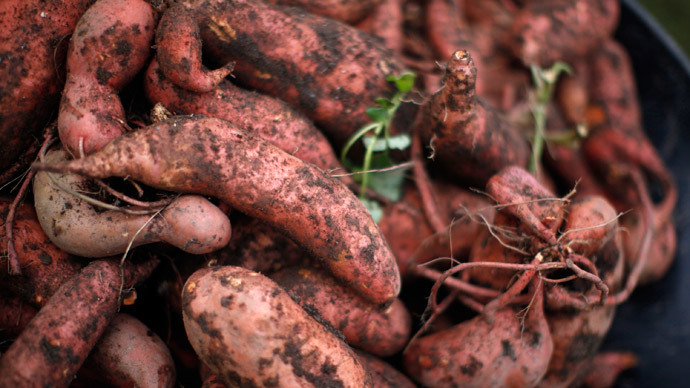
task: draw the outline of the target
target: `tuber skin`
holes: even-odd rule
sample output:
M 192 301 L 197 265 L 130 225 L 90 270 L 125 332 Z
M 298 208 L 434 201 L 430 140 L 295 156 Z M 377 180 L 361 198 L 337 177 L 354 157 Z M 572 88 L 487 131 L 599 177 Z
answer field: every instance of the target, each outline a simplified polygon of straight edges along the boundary
M 211 71 L 202 64 L 202 51 L 199 27 L 191 12 L 181 6 L 172 6 L 163 13 L 156 30 L 156 57 L 162 73 L 174 84 L 188 91 L 199 93 L 211 92 L 224 78 L 232 72 L 234 64 L 230 63 L 216 70 Z
M 235 61 L 234 75 L 240 83 L 260 92 L 277 97 L 289 103 L 315 122 L 337 146 L 342 146 L 356 130 L 371 121 L 366 111 L 378 97 L 391 97 L 395 91 L 393 84 L 385 80 L 388 76 L 402 73 L 405 69 L 401 61 L 371 37 L 351 26 L 326 18 L 309 14 L 295 8 L 279 7 L 266 3 L 247 0 L 227 1 L 186 0 L 181 3 L 193 11 L 201 29 L 201 36 L 209 56 L 222 63 Z
M 39 386 L 68 387 L 89 353 L 114 316 L 119 306 L 120 289 L 125 289 L 145 279 L 150 272 L 134 278 L 122 278 L 118 262 L 105 260 L 96 260 L 85 267 L 60 287 L 0 359 L 0 387 L 34 387 Z
M 583 380 L 583 387 L 588 388 L 608 388 L 613 387 L 620 373 L 637 366 L 638 362 L 638 358 L 634 353 L 628 352 L 615 352 L 609 351 L 597 354 L 594 358 L 586 375 Z
M 313 319 L 275 283 L 261 274 L 238 267 L 227 266 L 202 269 L 194 273 L 185 284 L 182 298 L 184 323 L 189 340 L 202 361 L 229 386 L 284 387 L 320 387 L 324 386 L 361 388 L 373 386 L 369 375 L 353 351 L 333 333 Z
M 57 172 L 72 172 L 95 178 L 103 178 L 112 176 L 131 177 L 155 188 L 215 196 L 235 209 L 262 220 L 277 228 L 323 261 L 323 265 L 337 278 L 368 300 L 374 303 L 390 303 L 400 292 L 400 275 L 394 258 L 380 231 L 365 208 L 346 186 L 325 174 L 321 169 L 297 159 L 261 139 L 245 133 L 226 121 L 202 116 L 179 116 L 121 136 L 96 153 L 85 158 L 51 164 L 34 164 L 39 169 L 47 169 Z
M 282 6 L 298 7 L 312 14 L 318 15 L 345 23 L 351 24 L 355 24 L 371 13 L 383 0 L 351 0 L 347 1 L 337 0 L 267 0 L 271 3 Z
M 358 29 L 371 35 L 375 38 L 381 41 L 382 45 L 390 50 L 397 55 L 402 55 L 404 46 L 404 37 L 403 28 L 404 18 L 401 0 L 381 0 L 377 6 L 371 11 L 365 19 L 355 25 Z
M 528 387 L 535 386 L 545 374 L 553 349 L 553 343 L 548 325 L 544 316 L 542 288 L 534 287 L 538 290 L 523 324 L 517 316 L 518 312 L 509 307 L 495 312 L 491 317 L 480 315 L 444 330 L 416 339 L 409 344 L 403 355 L 404 368 L 413 379 L 425 386 L 440 388 L 445 387 Z
M 443 87 L 431 97 L 425 108 L 425 119 L 421 121 L 419 129 L 424 139 L 430 143 L 433 158 L 445 166 L 447 171 L 453 175 L 477 184 L 483 187 L 491 176 L 503 168 L 511 165 L 526 166 L 529 155 L 528 145 L 525 139 L 510 126 L 506 120 L 495 111 L 484 105 L 476 95 L 475 86 L 477 71 L 469 51 L 460 50 L 453 53 L 447 64 Z
M 59 102 L 64 78 L 64 69 L 62 65 L 67 47 L 67 39 L 74 29 L 81 16 L 94 1 L 89 0 L 5 0 L 0 3 L 0 18 L 3 22 L 0 26 L 0 60 L 3 64 L 0 68 L 0 171 L 4 171 L 13 164 L 45 127 Z
M 29 304 L 23 301 L 21 297 L 4 292 L 0 293 L 0 338 L 5 339 L 11 338 L 20 334 L 31 320 L 36 315 L 37 310 Z
M 212 252 L 225 246 L 229 242 L 231 234 L 231 223 L 223 212 L 203 197 L 195 195 L 185 195 L 176 198 L 158 214 L 128 214 L 114 210 L 105 211 L 63 190 L 52 181 L 46 172 L 38 172 L 33 181 L 34 202 L 39 221 L 53 243 L 67 252 L 78 256 L 94 258 L 121 254 L 131 247 L 162 241 L 193 254 L 202 254 Z M 56 174 L 55 178 L 58 183 L 75 191 L 87 191 L 89 184 L 85 178 L 74 174 Z M 69 160 L 63 150 L 56 149 L 47 153 L 45 161 L 51 163 Z
M 226 80 L 221 81 L 216 88 L 208 93 L 198 94 L 181 88 L 175 85 L 163 75 L 157 60 L 153 59 L 148 68 L 144 82 L 147 98 L 154 103 L 161 103 L 168 109 L 179 114 L 201 114 L 227 120 L 243 130 L 258 136 L 275 145 L 282 150 L 307 162 L 312 163 L 326 171 L 345 172 L 328 140 L 306 117 L 281 100 L 238 87 Z M 352 181 L 348 178 L 345 183 Z
M 126 129 L 126 120 L 125 111 L 117 93 L 130 82 L 145 64 L 149 56 L 155 25 L 155 13 L 147 1 L 140 0 L 99 0 L 90 7 L 79 21 L 73 34 L 68 52 L 67 65 L 67 78 L 63 92 L 58 117 L 58 129 L 61 142 L 72 155 L 79 156 L 81 149 L 87 155 L 99 149 L 106 143 L 122 134 Z
M 169 388 L 175 386 L 176 378 L 175 365 L 169 350 L 162 340 L 139 320 L 128 314 L 119 313 L 113 319 L 100 338 L 84 363 L 82 370 L 86 369 L 100 381 L 118 387 L 159 388 Z
M 356 354 L 371 376 L 373 383 L 373 387 L 378 388 L 415 388 L 416 386 L 408 377 L 386 362 L 375 356 L 365 352 L 356 350 Z
M 403 302 L 397 299 L 388 307 L 381 308 L 363 300 L 323 271 L 302 267 L 291 267 L 272 274 L 270 278 L 283 288 L 287 293 L 313 317 L 318 321 L 331 326 L 343 334 L 345 341 L 350 345 L 377 356 L 386 357 L 398 353 L 407 342 L 410 336 L 412 321 L 411 317 Z

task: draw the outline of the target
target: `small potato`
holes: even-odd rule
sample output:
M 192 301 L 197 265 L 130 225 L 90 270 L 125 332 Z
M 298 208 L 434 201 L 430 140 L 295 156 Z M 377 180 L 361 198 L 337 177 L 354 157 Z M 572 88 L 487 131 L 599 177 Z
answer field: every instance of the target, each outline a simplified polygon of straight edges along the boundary
M 182 297 L 184 325 L 190 342 L 202 361 L 230 386 L 273 387 L 345 387 L 360 388 L 373 386 L 368 373 L 351 348 L 326 328 L 313 319 L 275 283 L 261 274 L 238 267 L 226 266 L 201 269 L 194 273 L 185 284 Z

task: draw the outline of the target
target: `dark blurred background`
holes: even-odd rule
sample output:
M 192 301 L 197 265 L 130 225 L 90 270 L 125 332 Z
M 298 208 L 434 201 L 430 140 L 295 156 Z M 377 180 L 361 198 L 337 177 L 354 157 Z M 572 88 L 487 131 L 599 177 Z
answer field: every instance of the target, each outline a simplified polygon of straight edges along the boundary
M 686 56 L 690 55 L 690 0 L 638 0 L 638 3 L 645 7 L 649 12 L 666 30 L 684 51 Z

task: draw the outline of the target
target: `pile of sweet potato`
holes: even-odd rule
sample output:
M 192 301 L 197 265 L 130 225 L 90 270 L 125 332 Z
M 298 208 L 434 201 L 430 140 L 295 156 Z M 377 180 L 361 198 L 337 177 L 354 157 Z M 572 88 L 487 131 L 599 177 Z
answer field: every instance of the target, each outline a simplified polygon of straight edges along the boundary
M 0 3 L 0 196 L 0 250 L 0 387 L 68 386 L 205 387 L 529 387 L 610 386 L 620 371 L 635 365 L 634 354 L 597 352 L 616 310 L 640 284 L 661 280 L 673 261 L 677 242 L 672 216 L 677 197 L 674 179 L 643 131 L 630 59 L 613 37 L 620 6 L 617 0 L 355 0 L 351 1 L 257 0 L 11 0 Z M 410 145 L 376 151 L 392 164 L 367 179 L 379 179 L 390 171 L 405 172 L 393 198 L 366 185 L 356 160 L 372 161 L 378 128 L 385 128 L 385 148 L 393 137 L 409 139 Z M 396 83 L 401 74 L 417 74 L 413 90 Z M 568 74 L 556 78 L 553 63 L 567 63 Z

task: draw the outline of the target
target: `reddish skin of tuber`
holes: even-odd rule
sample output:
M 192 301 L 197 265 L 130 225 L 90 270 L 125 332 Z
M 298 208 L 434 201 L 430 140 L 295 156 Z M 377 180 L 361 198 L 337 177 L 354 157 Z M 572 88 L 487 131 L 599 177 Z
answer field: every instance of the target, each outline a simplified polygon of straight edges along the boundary
M 316 320 L 331 326 L 343 334 L 345 341 L 350 345 L 380 357 L 390 356 L 400 351 L 409 339 L 412 325 L 411 317 L 405 305 L 398 298 L 387 308 L 381 308 L 362 299 L 323 271 L 302 267 L 291 267 L 272 274 L 270 278 L 279 285 Z
M 199 27 L 191 12 L 181 6 L 172 6 L 163 13 L 156 30 L 156 57 L 162 71 L 168 79 L 176 85 L 188 91 L 199 93 L 209 92 L 215 89 L 220 82 L 231 73 L 234 65 L 231 63 L 216 70 L 211 71 L 202 64 L 202 51 Z
M 615 209 L 610 205 L 606 199 L 600 196 L 588 196 L 570 203 L 567 209 L 568 213 L 565 220 L 564 230 L 561 239 L 562 243 L 568 246 L 575 252 L 586 257 L 593 257 L 610 241 L 619 233 L 618 223 L 617 219 L 618 215 Z
M 86 369 L 100 381 L 116 387 L 154 387 L 165 388 L 174 387 L 176 380 L 176 374 L 174 362 L 166 345 L 157 335 L 137 319 L 127 314 L 121 313 L 115 316 L 98 341 L 86 360 L 82 369 Z
M 375 356 L 362 351 L 355 351 L 358 357 L 368 371 L 372 378 L 373 386 L 377 388 L 415 388 L 416 386 L 410 379 L 391 365 Z
M 512 128 L 508 126 L 508 122 L 495 111 L 484 105 L 476 96 L 475 85 L 477 70 L 468 51 L 457 51 L 450 57 L 444 78 L 444 87 L 434 94 L 426 105 L 425 118 L 420 124 L 420 132 L 433 151 L 433 158 L 446 166 L 449 173 L 482 186 L 486 183 L 489 177 L 504 167 L 512 165 L 526 166 L 529 155 L 528 145 L 524 138 Z
M 367 33 L 380 40 L 383 46 L 387 48 L 397 55 L 401 55 L 404 47 L 404 37 L 403 28 L 404 18 L 401 0 L 381 0 L 378 5 L 369 12 L 368 16 L 356 25 L 358 29 Z
M 154 103 L 160 102 L 168 109 L 179 114 L 202 114 L 226 120 L 246 131 L 254 134 L 275 145 L 284 151 L 307 162 L 312 163 L 326 171 L 345 172 L 328 140 L 313 124 L 309 119 L 281 100 L 238 87 L 226 80 L 221 81 L 215 89 L 208 93 L 194 93 L 176 86 L 163 76 L 155 58 L 149 65 L 145 79 L 145 90 L 150 101 Z M 345 184 L 352 180 L 347 178 Z
M 5 171 L 21 154 L 46 125 L 58 104 L 64 78 L 62 65 L 67 47 L 67 39 L 74 29 L 80 17 L 93 2 L 93 0 L 5 0 L 0 3 L 0 55 L 3 64 L 0 68 L 0 171 Z
M 34 202 L 39 221 L 53 243 L 67 252 L 82 257 L 103 257 L 122 254 L 130 248 L 161 241 L 193 254 L 205 254 L 224 247 L 231 238 L 231 225 L 226 215 L 217 207 L 201 196 L 193 195 L 186 195 L 176 198 L 157 214 L 128 214 L 118 211 L 101 209 L 57 187 L 51 180 L 46 172 L 38 172 L 33 180 Z M 77 192 L 88 192 L 90 187 L 86 178 L 73 174 L 54 174 L 58 183 Z M 67 154 L 62 150 L 57 149 L 46 153 L 45 162 L 53 163 L 67 160 Z
M 19 335 L 31 320 L 36 315 L 37 311 L 34 307 L 24 302 L 21 297 L 3 292 L 0 295 L 0 338 L 7 339 Z
M 669 270 L 673 263 L 676 252 L 678 241 L 675 227 L 672 220 L 655 220 L 652 241 L 646 264 L 642 270 L 639 280 L 639 285 L 649 284 L 661 280 Z M 642 239 L 646 231 L 646 226 L 637 210 L 623 216 L 621 220 L 621 225 L 626 232 L 622 233 L 623 245 L 625 253 L 625 257 L 628 268 L 632 268 L 638 258 Z
M 508 46 L 512 51 L 514 56 L 519 59 L 527 66 L 534 64 L 544 67 L 549 67 L 556 61 L 571 62 L 573 58 L 582 58 L 598 47 L 604 39 L 610 36 L 617 25 L 620 8 L 619 0 L 582 0 L 580 1 L 533 1 L 527 2 L 526 6 L 517 12 L 512 23 Z
M 300 8 L 310 13 L 322 16 L 345 23 L 354 24 L 360 21 L 374 10 L 383 0 L 351 0 L 347 1 L 337 0 L 267 0 L 271 3 L 282 6 L 288 6 Z
M 399 59 L 368 35 L 351 26 L 330 19 L 309 14 L 294 8 L 278 7 L 266 3 L 243 0 L 229 2 L 216 0 L 187 0 L 182 3 L 194 11 L 200 26 L 205 48 L 213 58 L 222 63 L 237 61 L 233 73 L 241 84 L 286 101 L 311 119 L 338 145 L 343 145 L 353 132 L 371 121 L 364 111 L 379 97 L 391 97 L 395 87 L 385 79 L 390 75 L 403 73 L 404 67 Z
M 62 144 L 74 155 L 80 155 L 80 140 L 86 154 L 92 153 L 125 131 L 125 112 L 117 93 L 128 84 L 145 64 L 149 56 L 155 25 L 155 14 L 148 2 L 141 0 L 99 0 L 81 18 L 72 36 L 68 53 L 67 66 L 67 78 L 62 96 L 58 118 L 58 129 Z
M 121 287 L 128 288 L 144 278 L 126 279 L 122 284 L 121 271 L 116 261 L 97 260 L 86 266 L 59 288 L 0 359 L 0 386 L 15 387 L 33 387 L 38 386 L 67 387 L 70 383 L 93 347 L 115 314 L 119 306 L 119 295 Z
M 86 158 L 42 166 L 58 172 L 73 172 L 92 177 L 127 176 L 159 189 L 195 193 L 214 196 L 241 212 L 265 221 L 290 237 L 323 261 L 324 266 L 337 278 L 368 300 L 375 303 L 391 302 L 400 292 L 400 275 L 394 258 L 380 231 L 363 205 L 346 186 L 325 174 L 321 169 L 297 159 L 261 139 L 245 133 L 226 121 L 202 116 L 179 116 L 124 135 L 110 143 L 100 151 Z
M 517 316 L 517 311 L 510 308 L 505 308 L 494 313 L 491 318 L 481 315 L 450 328 L 420 338 L 412 342 L 405 351 L 403 363 L 408 374 L 424 386 L 435 387 L 527 387 L 536 385 L 543 377 L 552 354 L 553 344 L 549 328 L 544 317 L 542 290 L 539 289 L 523 326 Z
M 362 388 L 373 386 L 369 375 L 351 348 L 325 327 L 313 319 L 275 283 L 261 274 L 238 267 L 227 266 L 202 269 L 194 273 L 185 284 L 182 298 L 184 323 L 188 338 L 201 360 L 229 386 L 241 386 L 320 387 L 324 386 Z
M 586 375 L 583 380 L 583 386 L 586 388 L 609 388 L 613 386 L 620 373 L 628 369 L 634 368 L 638 363 L 638 359 L 636 355 L 630 352 L 613 352 L 609 351 L 600 353 L 595 356 Z

